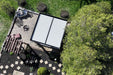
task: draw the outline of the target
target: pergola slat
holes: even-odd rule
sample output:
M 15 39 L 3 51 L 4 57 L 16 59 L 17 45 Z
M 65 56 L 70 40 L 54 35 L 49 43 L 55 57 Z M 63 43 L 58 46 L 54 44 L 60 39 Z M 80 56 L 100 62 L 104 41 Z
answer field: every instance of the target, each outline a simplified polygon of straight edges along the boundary
M 21 45 L 22 47 L 23 42 L 18 40 L 18 39 L 10 37 L 12 36 L 7 36 L 7 37 L 3 46 L 3 50 L 5 50 L 9 52 L 12 52 L 18 54 L 21 52 L 22 52 L 21 49 Z

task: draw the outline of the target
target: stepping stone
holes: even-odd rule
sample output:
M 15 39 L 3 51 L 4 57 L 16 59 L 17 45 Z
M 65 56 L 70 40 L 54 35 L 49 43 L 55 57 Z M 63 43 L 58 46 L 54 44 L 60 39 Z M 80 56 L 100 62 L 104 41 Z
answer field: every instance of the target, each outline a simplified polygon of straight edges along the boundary
M 61 62 L 60 64 L 58 64 L 59 67 L 63 67 L 62 66 Z
M 63 73 L 62 71 L 62 75 L 65 75 L 64 71 Z
M 3 70 L 4 75 L 6 73 L 8 72 L 5 70 Z
M 48 64 L 48 61 L 45 61 L 45 64 Z
M 21 71 L 14 70 L 13 73 L 13 75 L 25 75 L 24 72 L 19 72 Z
M 25 62 L 21 61 L 20 60 L 20 64 L 23 64 Z
M 17 59 L 20 59 L 19 55 L 18 57 L 17 55 Z
M 1 64 L 0 69 L 3 69 L 3 65 L 2 66 Z
M 52 70 L 55 70 L 56 68 L 57 67 L 52 67 Z
M 13 68 L 14 66 L 14 64 L 9 65 Z
M 43 63 L 43 60 L 41 58 L 40 63 Z
M 52 64 L 49 64 L 49 67 L 52 67 Z
M 7 65 L 4 67 L 7 69 L 10 67 Z
M 19 67 L 18 65 L 17 70 L 20 70 L 20 66 Z
M 18 63 L 18 61 L 15 61 L 16 66 Z
M 35 62 L 36 63 L 39 61 L 36 59 Z
M 59 69 L 57 69 L 57 72 L 61 72 L 61 70 Z
M 31 65 L 33 62 L 34 61 L 30 61 Z

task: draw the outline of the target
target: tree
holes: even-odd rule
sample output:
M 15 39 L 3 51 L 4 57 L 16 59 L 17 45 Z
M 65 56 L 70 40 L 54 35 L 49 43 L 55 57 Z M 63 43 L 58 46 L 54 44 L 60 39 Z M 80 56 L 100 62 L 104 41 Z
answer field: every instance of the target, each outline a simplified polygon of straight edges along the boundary
M 63 64 L 63 70 L 66 71 L 67 75 L 94 75 L 101 74 L 101 70 L 106 67 L 106 63 L 105 65 L 104 62 L 111 61 L 111 60 L 113 57 L 113 51 L 112 53 L 113 46 L 113 42 L 111 38 L 112 37 L 111 33 L 113 30 L 113 16 L 109 13 L 111 13 L 110 7 L 111 8 L 110 4 L 107 2 L 100 2 L 100 3 L 89 5 L 87 5 L 81 8 L 78 12 L 73 18 L 71 24 L 67 29 L 66 32 L 67 34 L 64 41 L 64 50 L 61 55 L 62 60 Z M 105 11 L 106 8 L 110 8 L 109 9 Z M 103 8 L 101 7 L 104 6 Z
M 99 61 L 94 58 L 96 58 L 96 54 L 97 54 L 96 50 L 92 49 L 92 48 L 85 45 L 81 45 L 81 47 L 77 47 L 76 45 L 70 45 L 72 46 L 67 47 L 71 50 L 69 51 L 66 46 L 65 51 L 63 51 L 62 55 L 63 61 L 62 59 L 63 63 L 63 71 L 67 72 L 66 73 L 66 75 L 96 75 L 102 73 L 98 70 L 102 70 L 102 66 L 103 67 Z

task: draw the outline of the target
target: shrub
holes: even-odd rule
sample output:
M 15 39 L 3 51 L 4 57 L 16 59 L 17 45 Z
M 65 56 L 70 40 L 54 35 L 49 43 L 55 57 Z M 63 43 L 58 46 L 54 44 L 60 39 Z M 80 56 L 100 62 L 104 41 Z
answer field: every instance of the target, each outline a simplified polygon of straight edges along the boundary
M 18 5 L 23 7 L 27 4 L 26 0 L 16 0 L 18 1 Z
M 97 2 L 96 5 L 100 7 L 103 13 L 110 13 L 111 11 L 111 4 L 109 2 L 105 2 L 104 1 L 100 2 Z
M 41 67 L 37 70 L 37 74 L 40 75 L 47 75 L 48 73 L 48 71 L 46 67 Z
M 55 75 L 52 73 L 50 73 L 50 75 Z
M 13 55 L 13 52 L 10 52 L 10 55 Z
M 8 1 L 2 0 L 0 4 L 1 4 L 0 7 L 2 10 L 10 16 L 14 16 L 15 12 L 15 9 L 13 5 L 12 7 L 12 3 L 11 5 L 10 1 Z

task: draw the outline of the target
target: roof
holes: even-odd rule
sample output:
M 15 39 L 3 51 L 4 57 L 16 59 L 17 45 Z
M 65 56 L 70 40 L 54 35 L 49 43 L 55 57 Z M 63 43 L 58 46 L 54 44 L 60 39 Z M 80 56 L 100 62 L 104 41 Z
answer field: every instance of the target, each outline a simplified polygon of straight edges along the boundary
M 35 25 L 34 31 L 32 35 L 31 40 L 42 44 L 45 45 L 52 47 L 60 48 L 61 44 L 65 29 L 67 21 L 54 17 L 42 14 L 40 14 L 37 20 L 36 27 Z

